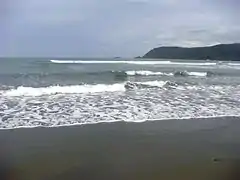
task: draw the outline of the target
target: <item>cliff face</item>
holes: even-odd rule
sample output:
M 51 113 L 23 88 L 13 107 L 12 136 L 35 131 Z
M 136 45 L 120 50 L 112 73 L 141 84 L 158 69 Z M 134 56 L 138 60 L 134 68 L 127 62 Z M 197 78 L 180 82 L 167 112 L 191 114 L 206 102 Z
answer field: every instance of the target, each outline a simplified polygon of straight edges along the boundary
M 143 56 L 143 58 L 156 58 L 177 59 L 199 59 L 207 60 L 205 59 L 216 60 L 240 60 L 240 43 L 235 43 L 237 44 L 221 44 L 213 46 L 205 47 L 186 48 L 180 47 L 163 47 L 155 48 L 153 49 Z

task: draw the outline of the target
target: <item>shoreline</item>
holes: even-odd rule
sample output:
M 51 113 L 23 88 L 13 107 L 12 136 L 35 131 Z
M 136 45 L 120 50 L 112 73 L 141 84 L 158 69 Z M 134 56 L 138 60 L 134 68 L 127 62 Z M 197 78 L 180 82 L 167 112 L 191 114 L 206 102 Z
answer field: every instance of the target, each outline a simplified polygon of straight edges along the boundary
M 0 165 L 8 164 L 9 173 L 15 175 L 15 179 L 56 180 L 67 179 L 71 180 L 84 179 L 125 179 L 129 180 L 162 179 L 172 180 L 185 179 L 224 179 L 236 180 L 240 178 L 238 172 L 240 168 L 240 133 L 239 129 L 240 123 L 240 118 L 234 117 L 215 117 L 217 118 L 205 119 L 173 120 L 150 121 L 139 123 L 124 122 L 106 123 L 101 123 L 88 125 L 72 126 L 52 128 L 26 128 L 6 130 L 0 130 L 0 142 L 1 146 L 0 155 L 0 160 L 4 159 Z
M 0 128 L 0 131 L 18 130 L 21 129 L 37 129 L 48 128 L 46 129 L 53 128 L 64 128 L 76 126 L 77 127 L 81 126 L 85 126 L 101 124 L 105 124 L 120 123 L 131 123 L 135 124 L 152 122 L 159 121 L 176 121 L 195 120 L 200 120 L 198 119 L 205 120 L 213 120 L 218 119 L 233 118 L 240 118 L 240 116 L 238 115 L 220 115 L 218 116 L 208 116 L 192 117 L 184 117 L 176 119 L 177 118 L 172 118 L 154 119 L 150 119 L 135 121 L 125 121 L 121 120 L 111 121 L 106 121 L 90 123 L 79 123 L 62 125 L 50 126 L 23 126 L 11 128 Z

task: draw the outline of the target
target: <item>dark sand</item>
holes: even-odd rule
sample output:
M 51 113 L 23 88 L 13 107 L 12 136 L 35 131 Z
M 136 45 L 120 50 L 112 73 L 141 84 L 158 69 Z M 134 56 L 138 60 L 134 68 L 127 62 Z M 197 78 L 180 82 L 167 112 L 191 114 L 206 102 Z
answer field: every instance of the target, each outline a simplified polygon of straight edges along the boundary
M 221 118 L 190 120 L 171 120 L 140 123 L 125 123 L 121 122 L 79 126 L 52 128 L 19 129 L 11 130 L 0 130 L 0 180 L 15 180 L 19 179 L 26 180 L 96 180 L 157 180 L 161 179 L 166 180 L 207 180 L 211 179 L 222 180 L 240 180 L 240 118 Z

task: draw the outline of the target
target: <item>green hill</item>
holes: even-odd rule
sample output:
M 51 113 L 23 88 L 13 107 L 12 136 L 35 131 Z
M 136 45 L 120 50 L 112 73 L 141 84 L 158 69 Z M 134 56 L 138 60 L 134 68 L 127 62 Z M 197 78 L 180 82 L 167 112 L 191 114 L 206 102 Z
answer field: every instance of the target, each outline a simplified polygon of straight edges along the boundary
M 240 43 L 236 43 L 234 44 L 221 44 L 213 46 L 203 47 L 186 48 L 180 47 L 163 47 L 155 48 L 150 51 L 141 58 L 156 58 L 177 59 L 189 59 L 204 60 L 208 59 L 213 60 L 240 60 Z

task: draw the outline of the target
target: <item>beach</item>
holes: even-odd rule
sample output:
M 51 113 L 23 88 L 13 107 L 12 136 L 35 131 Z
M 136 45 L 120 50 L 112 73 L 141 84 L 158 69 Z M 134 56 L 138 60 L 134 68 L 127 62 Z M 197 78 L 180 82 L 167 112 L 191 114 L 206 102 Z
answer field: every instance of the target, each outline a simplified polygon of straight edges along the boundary
M 112 0 L 106 1 L 88 0 L 57 0 L 53 1 L 41 0 L 0 0 L 0 38 L 0 180 L 240 180 L 240 23 L 238 19 L 240 0 L 211 1 L 203 0 L 188 1 L 172 0 Z
M 191 179 L 197 180 L 204 179 L 206 180 L 215 179 L 231 180 L 240 179 L 239 171 L 240 169 L 240 134 L 239 130 L 240 122 L 238 117 L 221 117 L 220 118 L 173 120 L 167 120 L 138 123 L 125 122 L 105 123 L 63 127 L 47 128 L 34 128 L 4 129 L 0 131 L 1 157 L 1 179 L 8 180 L 12 179 L 37 180 L 59 180 L 66 179 L 70 180 L 85 179 L 100 179 L 151 180 L 164 179 L 168 180 Z

